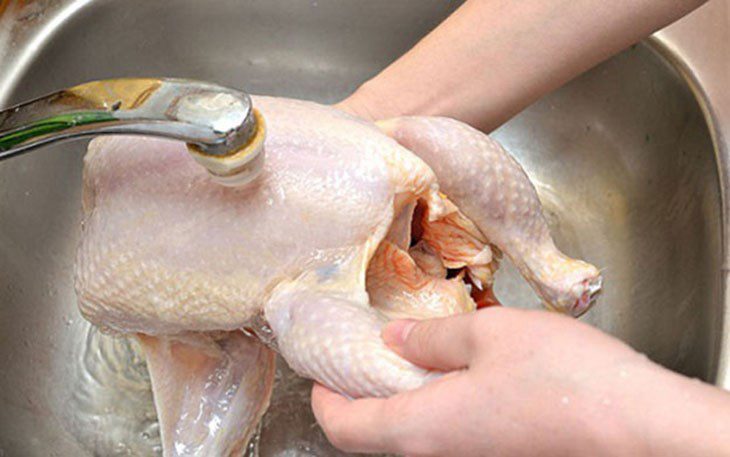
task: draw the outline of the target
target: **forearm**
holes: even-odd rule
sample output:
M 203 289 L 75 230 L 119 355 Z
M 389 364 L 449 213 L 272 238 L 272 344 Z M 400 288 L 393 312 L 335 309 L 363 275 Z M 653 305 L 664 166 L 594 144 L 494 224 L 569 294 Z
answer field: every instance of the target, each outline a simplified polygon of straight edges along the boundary
M 702 4 L 703 0 L 469 0 L 416 46 L 374 78 L 366 83 L 346 102 L 348 108 L 368 117 L 383 118 L 409 114 L 442 115 L 456 118 L 485 130 L 491 130 L 544 94 L 557 87 L 601 61 L 681 17 Z

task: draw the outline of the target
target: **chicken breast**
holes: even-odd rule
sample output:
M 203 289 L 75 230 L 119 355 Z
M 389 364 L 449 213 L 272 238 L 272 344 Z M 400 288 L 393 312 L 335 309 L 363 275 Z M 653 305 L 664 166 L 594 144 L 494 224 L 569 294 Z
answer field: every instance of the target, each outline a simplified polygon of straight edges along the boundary
M 558 253 L 550 238 L 535 191 L 519 165 L 485 135 L 452 120 L 418 118 L 395 120 L 377 127 L 329 107 L 293 100 L 257 96 L 253 102 L 267 120 L 266 159 L 262 175 L 245 187 L 229 188 L 217 185 L 178 142 L 136 137 L 107 137 L 94 140 L 85 159 L 83 235 L 78 254 L 75 283 L 82 314 L 93 323 L 115 332 L 138 334 L 147 355 L 167 455 L 195 455 L 189 450 L 206 449 L 206 455 L 227 455 L 242 444 L 267 404 L 273 370 L 270 350 L 239 332 L 243 330 L 278 350 L 295 371 L 351 397 L 384 396 L 419 387 L 438 375 L 411 364 L 386 347 L 379 334 L 390 317 L 434 317 L 472 311 L 490 292 L 501 249 L 510 256 L 550 307 L 572 313 L 584 311 L 601 281 L 596 268 Z

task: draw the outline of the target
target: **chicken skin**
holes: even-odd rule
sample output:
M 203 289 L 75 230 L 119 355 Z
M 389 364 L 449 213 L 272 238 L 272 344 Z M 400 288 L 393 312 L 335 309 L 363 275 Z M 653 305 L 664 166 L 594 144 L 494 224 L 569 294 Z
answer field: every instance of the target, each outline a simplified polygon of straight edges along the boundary
M 514 262 L 549 308 L 576 315 L 586 311 L 601 283 L 597 268 L 559 253 L 550 237 L 537 195 L 524 171 L 494 140 L 456 121 L 439 118 L 401 118 L 374 125 L 324 105 L 287 99 L 256 96 L 254 104 L 268 122 L 263 174 L 244 187 L 221 187 L 189 155 L 183 143 L 139 137 L 103 137 L 92 141 L 85 159 L 83 235 L 77 257 L 76 287 L 81 313 L 94 324 L 114 332 L 137 334 L 147 357 L 166 455 L 228 455 L 241 449 L 267 405 L 273 380 L 273 350 L 278 351 L 296 372 L 351 397 L 386 396 L 418 387 L 441 374 L 413 365 L 390 350 L 380 338 L 381 328 L 392 317 L 428 318 L 473 311 L 490 293 L 501 252 Z

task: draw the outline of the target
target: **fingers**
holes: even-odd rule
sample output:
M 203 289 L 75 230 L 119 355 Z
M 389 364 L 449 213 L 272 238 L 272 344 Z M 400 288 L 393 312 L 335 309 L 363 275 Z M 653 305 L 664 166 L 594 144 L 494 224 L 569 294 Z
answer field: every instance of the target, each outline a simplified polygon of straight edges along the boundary
M 443 419 L 461 417 L 465 407 L 461 397 L 472 388 L 473 382 L 468 373 L 463 371 L 449 373 L 421 388 L 383 399 L 370 398 L 350 400 L 315 382 L 312 392 L 312 405 L 316 419 L 334 446 L 347 452 L 392 453 L 400 455 L 459 455 L 447 452 L 453 445 L 453 431 L 446 423 L 454 424 L 453 420 Z
M 312 407 L 316 418 L 331 443 L 336 447 L 347 452 L 391 452 L 393 447 L 391 433 L 393 429 L 390 422 L 394 419 L 391 415 L 384 413 L 383 409 L 388 400 L 376 398 L 349 400 L 343 396 L 315 382 L 312 391 Z
M 423 367 L 447 371 L 457 370 L 467 367 L 472 359 L 476 347 L 474 327 L 477 321 L 475 312 L 446 318 L 419 321 L 405 320 L 399 320 L 391 322 L 384 327 L 382 334 L 383 340 L 395 351 L 410 361 Z

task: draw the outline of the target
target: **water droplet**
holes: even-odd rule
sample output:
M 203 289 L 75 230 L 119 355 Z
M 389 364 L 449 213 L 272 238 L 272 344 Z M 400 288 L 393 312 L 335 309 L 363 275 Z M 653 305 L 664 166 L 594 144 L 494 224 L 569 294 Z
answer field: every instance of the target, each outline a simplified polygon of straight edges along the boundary
M 561 403 L 565 405 L 569 404 L 570 401 L 568 397 L 567 396 L 563 396 L 561 400 Z

